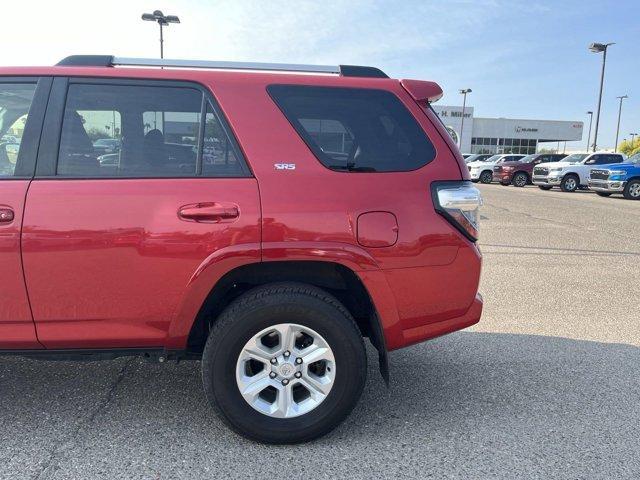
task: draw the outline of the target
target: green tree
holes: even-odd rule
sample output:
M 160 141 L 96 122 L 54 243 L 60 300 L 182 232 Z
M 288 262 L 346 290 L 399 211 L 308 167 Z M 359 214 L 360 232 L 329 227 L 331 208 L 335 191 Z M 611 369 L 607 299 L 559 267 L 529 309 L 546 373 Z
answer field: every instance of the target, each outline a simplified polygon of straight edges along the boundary
M 619 147 L 619 151 L 629 156 L 633 155 L 640 152 L 640 138 L 636 137 L 632 144 L 631 140 L 625 140 L 621 143 Z
M 111 138 L 111 136 L 106 130 L 98 128 L 92 127 L 94 128 L 89 128 L 87 131 L 87 135 L 88 135 L 92 142 L 94 142 L 99 139 L 104 138 Z

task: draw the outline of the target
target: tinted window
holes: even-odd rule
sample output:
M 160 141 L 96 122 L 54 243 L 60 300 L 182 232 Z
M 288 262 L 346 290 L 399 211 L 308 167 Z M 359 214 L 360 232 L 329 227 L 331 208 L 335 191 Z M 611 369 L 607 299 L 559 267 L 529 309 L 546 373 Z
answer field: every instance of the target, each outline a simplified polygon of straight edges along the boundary
M 36 86 L 35 84 L 0 84 L 0 177 L 6 177 L 13 176 L 15 172 L 23 133 L 26 125 L 28 114 L 34 95 Z
M 209 102 L 203 102 L 203 93 L 195 88 L 179 87 L 124 85 L 71 84 L 69 88 L 63 121 L 57 168 L 57 174 L 67 176 L 108 177 L 187 177 L 199 175 L 205 155 L 200 155 L 202 142 L 200 138 L 202 129 L 216 139 L 216 144 L 228 139 L 221 128 L 214 132 L 203 125 L 202 105 Z M 216 172 L 207 166 L 206 175 L 214 176 Z M 215 163 L 208 154 L 205 159 L 210 165 Z M 211 142 L 203 142 L 208 148 Z
M 206 176 L 240 176 L 245 172 L 244 163 L 239 157 L 237 147 L 226 133 L 222 122 L 219 117 L 210 105 L 208 105 L 206 115 L 202 159 L 202 173 Z
M 434 147 L 414 118 L 394 94 L 381 90 L 275 85 L 268 88 L 269 93 L 316 156 L 326 167 L 340 171 L 381 172 L 414 170 L 423 166 L 435 157 Z

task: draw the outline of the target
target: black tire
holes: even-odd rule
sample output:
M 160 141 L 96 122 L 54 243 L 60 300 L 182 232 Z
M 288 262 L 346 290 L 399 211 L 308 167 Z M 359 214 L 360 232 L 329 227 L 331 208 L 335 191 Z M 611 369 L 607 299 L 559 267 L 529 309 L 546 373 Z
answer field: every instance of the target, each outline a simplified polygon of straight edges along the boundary
M 603 197 L 608 197 L 612 195 L 612 193 L 604 192 L 596 192 L 597 195 Z
M 527 185 L 529 183 L 529 179 L 528 175 L 524 172 L 518 172 L 513 176 L 512 181 L 512 185 L 518 187 L 523 187 Z
M 542 190 L 543 190 L 547 191 L 552 189 L 553 188 L 552 186 L 542 185 L 538 185 L 538 187 Z
M 484 184 L 488 184 L 492 182 L 493 178 L 493 175 L 492 171 L 489 171 L 485 170 L 480 174 L 479 181 Z
M 209 335 L 202 357 L 202 373 L 205 392 L 209 401 L 222 419 L 229 427 L 247 438 L 264 443 L 286 444 L 310 441 L 331 431 L 346 418 L 358 402 L 366 381 L 367 359 L 362 335 L 352 316 L 339 301 L 324 291 L 310 285 L 291 283 L 279 283 L 256 288 L 242 295 L 226 308 L 216 321 Z M 334 355 L 336 368 L 334 383 L 326 398 L 316 407 L 308 413 L 293 418 L 275 418 L 259 412 L 248 403 L 241 394 L 236 381 L 236 364 L 240 354 L 247 341 L 264 329 L 282 323 L 295 323 L 314 330 L 329 344 Z
M 628 181 L 624 189 L 623 194 L 624 198 L 630 200 L 640 200 L 640 194 L 635 192 L 640 191 L 640 179 L 634 179 L 629 181 Z
M 569 193 L 574 192 L 580 187 L 579 180 L 579 176 L 572 174 L 568 174 L 563 177 L 560 186 L 561 190 Z

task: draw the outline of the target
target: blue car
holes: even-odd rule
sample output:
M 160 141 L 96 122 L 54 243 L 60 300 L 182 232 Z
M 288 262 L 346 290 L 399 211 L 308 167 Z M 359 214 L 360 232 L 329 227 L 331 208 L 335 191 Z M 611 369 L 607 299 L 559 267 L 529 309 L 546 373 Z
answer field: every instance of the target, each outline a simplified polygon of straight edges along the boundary
M 591 169 L 589 179 L 589 188 L 601 196 L 609 196 L 614 193 L 622 193 L 625 199 L 640 200 L 640 152 L 627 159 L 624 163 L 606 168 L 597 168 Z

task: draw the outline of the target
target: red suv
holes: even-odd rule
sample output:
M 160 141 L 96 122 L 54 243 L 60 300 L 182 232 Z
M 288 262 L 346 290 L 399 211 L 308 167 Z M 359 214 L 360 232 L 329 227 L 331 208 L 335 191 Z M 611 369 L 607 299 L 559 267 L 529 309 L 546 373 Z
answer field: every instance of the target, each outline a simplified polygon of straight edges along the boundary
M 530 183 L 533 175 L 533 167 L 541 163 L 557 162 L 562 160 L 567 154 L 561 154 L 541 153 L 528 155 L 517 161 L 510 161 L 494 166 L 493 171 L 493 180 L 500 182 L 504 187 L 512 184 L 517 187 L 523 187 Z
M 97 56 L 73 56 L 50 68 L 0 68 L 0 133 L 20 136 L 18 151 L 0 147 L 0 352 L 44 358 L 95 359 L 137 354 L 155 360 L 201 359 L 205 394 L 231 428 L 257 441 L 283 443 L 309 440 L 333 429 L 356 405 L 365 384 L 367 365 L 363 336 L 378 349 L 381 373 L 388 380 L 387 352 L 467 327 L 479 321 L 483 303 L 477 291 L 482 259 L 476 244 L 481 195 L 470 182 L 461 155 L 428 103 L 443 95 L 437 83 L 391 79 L 375 68 L 146 60 Z M 110 137 L 119 148 L 107 154 L 93 143 Z

